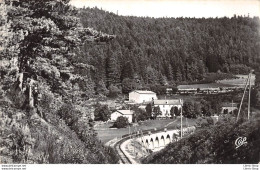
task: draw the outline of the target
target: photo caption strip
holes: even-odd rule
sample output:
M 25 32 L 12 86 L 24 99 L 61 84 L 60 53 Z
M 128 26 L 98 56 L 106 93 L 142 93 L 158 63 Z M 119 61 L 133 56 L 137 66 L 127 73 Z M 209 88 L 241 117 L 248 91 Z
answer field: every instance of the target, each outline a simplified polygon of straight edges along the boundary
M 1 170 L 26 170 L 26 165 L 24 164 L 2 164 L 1 166 Z
M 244 164 L 243 166 L 243 170 L 259 170 L 259 164 Z

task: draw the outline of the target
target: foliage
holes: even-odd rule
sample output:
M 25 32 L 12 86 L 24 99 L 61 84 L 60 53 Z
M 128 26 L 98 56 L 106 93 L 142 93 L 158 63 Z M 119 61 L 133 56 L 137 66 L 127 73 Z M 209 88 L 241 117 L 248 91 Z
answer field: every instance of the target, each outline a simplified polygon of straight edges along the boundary
M 174 106 L 176 107 L 172 107 L 170 111 L 171 117 L 173 118 L 175 116 L 180 116 L 180 113 L 181 111 L 178 107 Z
M 6 163 L 116 163 L 118 159 L 111 149 L 104 147 L 97 139 L 89 121 L 91 115 L 87 112 L 88 108 L 83 104 L 93 92 L 95 83 L 90 76 L 90 72 L 94 70 L 82 57 L 82 51 L 80 51 L 80 46 L 90 43 L 97 43 L 102 42 L 106 43 L 115 37 L 95 30 L 91 28 L 84 28 L 77 16 L 78 10 L 70 5 L 68 0 L 25 1 L 5 0 L 0 3 L 0 29 L 1 33 L 0 37 L 1 79 L 0 81 L 1 103 L 7 103 L 6 107 L 1 105 L 1 145 L 4 149 L 3 162 Z M 33 101 L 33 105 L 29 108 L 29 101 Z M 2 160 L 2 149 L 1 151 L 1 162 Z
M 105 47 L 97 49 L 95 47 L 85 50 L 94 56 L 100 55 L 97 57 L 85 56 L 89 58 L 90 64 L 99 69 L 100 72 L 108 73 L 110 71 L 100 65 L 100 63 L 106 63 L 107 56 L 112 56 L 117 64 L 115 72 L 120 75 L 115 77 L 115 80 L 119 77 L 121 82 L 126 78 L 132 79 L 132 72 L 138 75 L 143 84 L 155 85 L 159 84 L 163 85 L 170 82 L 180 83 L 181 82 L 189 82 L 212 81 L 229 77 L 233 74 L 244 73 L 248 74 L 250 67 L 256 69 L 259 65 L 260 48 L 259 45 L 260 35 L 258 31 L 259 25 L 259 17 L 252 18 L 239 16 L 216 18 L 168 18 L 130 17 L 120 16 L 95 8 L 83 8 L 79 14 L 84 27 L 92 26 L 98 30 L 117 35 L 117 38 L 109 45 L 109 50 Z M 105 74 L 100 78 L 106 81 L 110 81 L 111 76 Z M 108 65 L 116 65 L 110 62 Z
M 147 114 L 149 118 L 151 117 L 152 113 L 152 104 L 150 103 L 148 103 L 145 108 Z
M 132 116 L 134 116 L 134 120 L 135 122 L 144 121 L 150 119 L 151 115 L 151 112 L 150 114 L 146 111 L 135 106 L 130 109 L 134 111 L 134 115 Z M 148 106 L 147 104 L 146 108 Z
M 94 113 L 95 118 L 93 119 L 96 121 L 108 121 L 110 118 L 111 114 L 109 109 L 107 105 L 102 105 L 98 103 L 96 106 Z
M 152 116 L 155 120 L 159 115 L 163 114 L 162 113 L 159 106 L 153 108 Z
M 103 94 L 101 95 L 107 96 L 109 92 L 105 85 L 104 81 L 100 80 L 97 85 L 96 89 L 96 93 L 99 94 Z
M 118 96 L 121 92 L 121 90 L 116 86 L 111 84 L 108 89 L 109 89 L 108 97 L 114 98 L 118 97 Z
M 123 116 L 119 116 L 116 120 L 113 125 L 113 127 L 118 128 L 124 128 L 129 125 L 129 123 L 128 118 Z
M 122 93 L 127 94 L 132 91 L 136 89 L 141 89 L 141 87 L 140 83 L 136 82 L 136 81 L 135 79 L 125 78 L 124 78 L 122 82 Z

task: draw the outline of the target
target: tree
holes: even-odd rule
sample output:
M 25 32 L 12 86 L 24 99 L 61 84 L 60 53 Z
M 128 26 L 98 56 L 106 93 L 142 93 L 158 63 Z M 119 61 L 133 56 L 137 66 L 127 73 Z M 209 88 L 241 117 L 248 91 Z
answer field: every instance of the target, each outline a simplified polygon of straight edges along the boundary
M 162 114 L 162 113 L 159 106 L 153 108 L 153 112 L 152 116 L 154 119 L 158 118 L 156 117 Z
M 125 79 L 126 78 L 133 79 L 134 73 L 133 65 L 132 62 L 128 61 L 123 65 L 123 67 L 121 73 L 121 80 Z
M 201 111 L 202 115 L 207 116 L 211 116 L 212 113 L 210 112 L 212 112 L 211 107 L 209 102 L 203 99 L 202 99 L 200 103 L 201 105 Z
M 253 107 L 257 106 L 259 103 L 259 97 L 258 90 L 256 88 L 252 88 L 250 98 L 251 103 Z
M 108 121 L 110 118 L 111 114 L 109 109 L 107 105 L 102 105 L 98 103 L 96 106 L 94 113 L 95 118 L 93 119 L 96 121 Z
M 102 81 L 104 80 L 100 80 L 97 85 L 96 90 L 97 94 L 101 94 L 107 96 L 109 92 L 105 85 L 106 84 Z
M 108 97 L 114 98 L 118 96 L 118 94 L 122 93 L 121 92 L 120 90 L 117 86 L 113 85 L 111 85 L 110 84 L 109 89 Z
M 172 118 L 176 116 L 180 116 L 180 110 L 177 106 L 173 106 L 170 111 L 171 116 Z
M 152 104 L 150 103 L 148 103 L 145 108 L 147 115 L 147 116 L 149 119 L 152 115 L 152 109 L 153 111 L 152 106 Z
M 137 84 L 134 79 L 124 78 L 122 82 L 122 92 L 125 94 L 127 94 L 138 87 Z
M 194 103 L 194 110 L 196 117 L 202 116 L 201 115 L 201 110 L 202 112 L 201 108 L 201 104 L 199 103 Z
M 148 84 L 157 84 L 158 82 L 158 73 L 155 69 L 150 66 L 148 66 L 146 70 L 148 82 Z
M 183 107 L 183 116 L 187 117 L 188 118 L 196 118 L 197 116 L 194 111 L 194 104 L 192 102 L 188 101 L 189 102 L 184 102 Z
M 113 127 L 120 128 L 124 128 L 128 126 L 129 124 L 128 118 L 123 116 L 119 116 L 116 120 L 113 125 Z
M 173 75 L 173 70 L 171 64 L 169 64 L 167 72 L 168 73 L 167 76 L 168 80 L 171 81 L 172 81 L 174 76 Z
M 106 60 L 106 75 L 107 81 L 106 79 L 107 84 L 107 88 L 108 87 L 112 85 L 117 85 L 120 81 L 119 69 L 118 67 L 119 65 L 116 57 L 110 49 L 109 48 L 108 56 Z
M 138 122 L 141 121 L 143 121 L 149 119 L 150 117 L 147 113 L 147 112 L 142 109 L 135 107 L 137 108 L 133 108 L 134 112 L 134 120 Z
M 167 79 L 166 76 L 165 76 L 161 74 L 159 76 L 159 83 L 163 86 L 168 85 Z

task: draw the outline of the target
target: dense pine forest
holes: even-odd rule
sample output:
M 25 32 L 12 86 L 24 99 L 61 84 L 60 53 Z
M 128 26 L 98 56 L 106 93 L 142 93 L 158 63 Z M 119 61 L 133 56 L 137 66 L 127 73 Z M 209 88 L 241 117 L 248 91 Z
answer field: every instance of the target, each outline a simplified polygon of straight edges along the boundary
M 117 38 L 107 46 L 90 46 L 86 44 L 82 50 L 82 58 L 94 68 L 91 71 L 92 80 L 98 85 L 104 84 L 108 87 L 114 85 L 134 84 L 134 79 L 141 80 L 142 87 L 147 87 L 143 84 L 171 84 L 199 81 L 204 79 L 208 73 L 230 73 L 237 74 L 244 73 L 248 74 L 250 68 L 258 68 L 260 61 L 260 34 L 259 29 L 260 23 L 258 17 L 251 18 L 247 16 L 235 16 L 231 18 L 203 18 L 199 19 L 193 18 L 167 18 L 131 17 L 120 16 L 95 8 L 85 8 L 80 10 L 79 15 L 84 26 L 91 26 L 98 30 L 108 33 L 117 35 Z

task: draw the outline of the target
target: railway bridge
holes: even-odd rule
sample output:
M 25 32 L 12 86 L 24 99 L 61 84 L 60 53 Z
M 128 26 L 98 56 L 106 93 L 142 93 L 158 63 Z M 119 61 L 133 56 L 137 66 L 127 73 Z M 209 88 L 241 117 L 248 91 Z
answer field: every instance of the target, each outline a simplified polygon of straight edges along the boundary
M 163 148 L 167 145 L 172 142 L 178 141 L 180 137 L 179 137 L 181 132 L 177 129 L 173 130 L 168 130 L 166 129 L 163 131 L 153 133 L 149 132 L 146 134 L 138 137 L 137 140 L 139 143 L 147 149 L 149 149 L 153 151 L 159 150 Z M 192 127 L 183 128 L 183 134 L 184 136 L 188 134 L 193 133 L 195 130 L 195 126 L 190 126 Z

